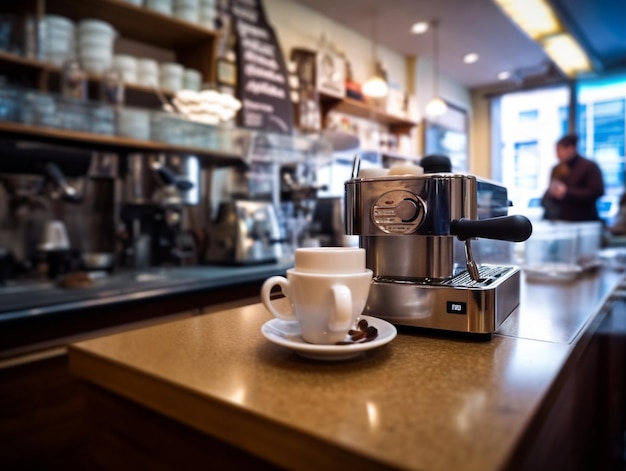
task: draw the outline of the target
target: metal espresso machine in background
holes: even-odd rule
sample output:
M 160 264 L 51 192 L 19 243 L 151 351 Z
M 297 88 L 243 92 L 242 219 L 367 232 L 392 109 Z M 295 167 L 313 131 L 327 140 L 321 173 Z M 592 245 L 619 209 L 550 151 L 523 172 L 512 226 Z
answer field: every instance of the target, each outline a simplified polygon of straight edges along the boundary
M 85 269 L 111 270 L 114 264 L 115 240 L 115 180 L 116 162 L 115 157 L 80 151 L 74 151 L 63 148 L 45 147 L 30 144 L 19 146 L 6 146 L 2 148 L 3 158 L 0 167 L 0 202 L 5 203 L 0 206 L 0 244 L 11 257 L 3 263 L 12 265 L 2 269 L 6 277 L 26 278 L 37 277 L 39 268 L 44 266 L 50 279 L 74 270 Z
M 202 190 L 199 159 L 194 156 L 163 155 L 151 154 L 129 154 L 122 160 L 121 171 L 123 185 L 120 214 L 120 218 L 125 228 L 123 237 L 122 264 L 127 267 L 142 268 L 165 265 L 180 265 L 196 263 L 197 249 L 197 242 L 184 225 L 185 209 L 199 204 Z
M 471 239 L 482 238 L 519 242 L 526 240 L 532 232 L 531 222 L 523 216 L 506 216 L 509 205 L 506 188 L 470 175 L 450 173 L 449 159 L 439 156 L 422 158 L 425 175 L 359 177 L 357 157 L 351 178 L 345 185 L 345 222 L 347 235 L 358 235 L 361 247 L 366 248 L 366 264 L 375 273 L 365 313 L 383 318 L 395 324 L 490 335 L 520 303 L 520 269 L 514 266 L 478 265 L 472 255 Z M 465 252 L 465 263 L 455 263 L 455 251 L 460 248 Z M 455 238 L 465 242 L 464 246 L 455 243 Z

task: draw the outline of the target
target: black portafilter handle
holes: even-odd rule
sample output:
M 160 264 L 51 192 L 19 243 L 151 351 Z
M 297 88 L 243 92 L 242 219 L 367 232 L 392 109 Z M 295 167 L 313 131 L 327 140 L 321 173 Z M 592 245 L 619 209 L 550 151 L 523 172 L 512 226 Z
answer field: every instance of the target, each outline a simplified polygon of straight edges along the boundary
M 48 162 L 43 165 L 42 170 L 43 174 L 57 187 L 60 192 L 62 200 L 71 203 L 77 204 L 82 202 L 82 196 L 77 192 L 75 188 L 68 184 L 64 174 L 57 164 L 52 162 Z
M 514 242 L 522 242 L 528 239 L 532 233 L 532 225 L 528 218 L 520 215 L 512 215 L 479 220 L 474 220 L 463 218 L 451 221 L 450 229 L 450 233 L 457 236 L 459 240 L 465 240 L 471 238 L 482 238 L 500 240 Z
M 179 179 L 174 171 L 168 167 L 164 166 L 160 166 L 155 170 L 157 174 L 160 179 L 166 186 L 173 185 L 180 191 L 187 191 L 191 190 L 194 186 L 193 182 L 183 179 Z

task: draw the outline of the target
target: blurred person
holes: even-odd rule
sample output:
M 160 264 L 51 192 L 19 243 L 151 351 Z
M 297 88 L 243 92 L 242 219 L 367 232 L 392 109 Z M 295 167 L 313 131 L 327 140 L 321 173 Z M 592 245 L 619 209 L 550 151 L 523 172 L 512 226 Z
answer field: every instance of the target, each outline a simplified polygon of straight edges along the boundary
M 569 134 L 562 137 L 557 143 L 556 152 L 559 163 L 552 169 L 549 187 L 542 198 L 542 204 L 545 208 L 544 219 L 569 221 L 595 221 L 600 220 L 596 205 L 597 200 L 604 194 L 604 185 L 600 168 L 596 163 L 580 155 L 577 150 L 578 136 L 574 134 Z

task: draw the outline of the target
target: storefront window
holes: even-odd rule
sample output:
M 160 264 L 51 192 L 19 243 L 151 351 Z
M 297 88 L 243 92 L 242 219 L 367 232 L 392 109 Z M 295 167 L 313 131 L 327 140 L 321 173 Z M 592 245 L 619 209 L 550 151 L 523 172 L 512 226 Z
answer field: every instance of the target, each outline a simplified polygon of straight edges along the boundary
M 581 153 L 595 160 L 602 170 L 605 186 L 605 195 L 599 203 L 600 216 L 610 224 L 619 210 L 618 205 L 619 199 L 624 191 L 626 120 L 626 76 L 593 80 L 581 81 L 577 87 L 577 108 L 580 133 L 580 149 Z
M 569 92 L 566 86 L 506 94 L 492 101 L 493 131 L 493 178 L 504 183 L 514 204 L 514 212 L 540 217 L 543 212 L 539 201 L 548 184 L 551 167 L 556 164 L 555 142 L 569 130 Z M 618 201 L 625 190 L 626 104 L 626 77 L 612 77 L 601 79 L 581 81 L 576 86 L 576 131 L 579 136 L 579 150 L 581 154 L 597 162 L 602 171 L 605 185 L 605 195 L 598 203 L 600 217 L 610 224 L 618 213 Z
M 495 137 L 493 157 L 497 160 L 492 167 L 496 170 L 492 178 L 502 182 L 507 188 L 514 206 L 512 211 L 532 216 L 541 217 L 543 211 L 538 203 L 548 184 L 551 167 L 556 164 L 555 143 L 564 134 L 568 127 L 568 108 L 569 90 L 564 86 L 536 90 L 512 93 L 501 96 L 492 102 L 494 120 L 493 124 Z

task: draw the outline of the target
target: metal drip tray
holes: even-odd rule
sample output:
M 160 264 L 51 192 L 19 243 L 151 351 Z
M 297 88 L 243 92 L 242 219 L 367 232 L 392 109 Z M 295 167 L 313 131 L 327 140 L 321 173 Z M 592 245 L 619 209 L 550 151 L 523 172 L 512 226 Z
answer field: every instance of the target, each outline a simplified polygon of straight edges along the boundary
M 453 277 L 442 280 L 420 279 L 400 279 L 384 277 L 376 277 L 375 280 L 382 283 L 392 283 L 404 285 L 435 286 L 447 286 L 461 288 L 482 288 L 487 287 L 497 282 L 508 274 L 518 269 L 510 266 L 494 266 L 484 265 L 479 268 L 480 281 L 473 280 L 465 269 Z
M 445 285 L 464 288 L 479 288 L 489 286 L 508 274 L 515 270 L 513 267 L 491 266 L 481 266 L 479 269 L 480 280 L 473 280 L 467 271 L 465 271 L 454 277 L 441 283 L 441 285 Z
M 519 304 L 520 294 L 520 268 L 509 266 L 494 266 L 484 265 L 479 269 L 480 281 L 473 281 L 466 271 L 445 280 L 432 282 L 388 279 L 377 278 L 373 281 L 366 309 L 367 314 L 383 318 L 395 324 L 471 333 L 493 333 Z

